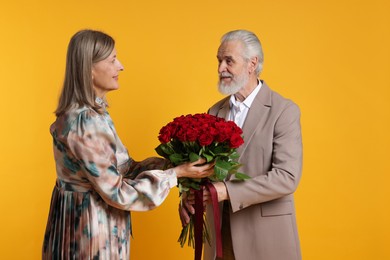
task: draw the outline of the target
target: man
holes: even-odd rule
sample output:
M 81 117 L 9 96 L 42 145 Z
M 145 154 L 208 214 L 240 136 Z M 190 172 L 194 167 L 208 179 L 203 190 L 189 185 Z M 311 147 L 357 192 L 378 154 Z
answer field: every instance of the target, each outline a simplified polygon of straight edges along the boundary
M 296 224 L 293 194 L 297 187 L 301 176 L 302 162 L 302 146 L 300 122 L 300 110 L 296 104 L 271 90 L 264 81 L 257 80 L 262 69 L 263 57 L 261 45 L 257 37 L 251 32 L 243 30 L 237 30 L 225 34 L 222 38 L 217 56 L 219 64 L 219 91 L 230 96 L 223 99 L 210 108 L 209 113 L 235 122 L 242 128 L 245 142 L 238 150 L 242 166 L 240 171 L 248 175 L 252 178 L 244 181 L 236 181 L 233 177 L 222 182 L 213 183 L 217 191 L 218 200 L 223 208 L 222 225 L 223 259 L 252 260 L 290 260 L 301 259 L 300 247 Z M 216 260 L 215 236 L 213 233 L 211 247 L 205 242 L 204 260 Z M 212 209 L 209 204 L 206 211 L 210 232 L 214 231 Z M 184 207 L 179 209 L 184 224 L 188 223 L 188 215 Z M 187 210 L 193 213 L 193 209 L 190 203 L 186 203 Z

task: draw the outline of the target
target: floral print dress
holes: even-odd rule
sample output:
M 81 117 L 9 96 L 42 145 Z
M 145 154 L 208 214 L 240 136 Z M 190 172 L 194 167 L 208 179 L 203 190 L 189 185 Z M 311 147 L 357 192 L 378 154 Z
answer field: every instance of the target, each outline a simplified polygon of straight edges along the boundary
M 177 181 L 176 174 L 173 170 L 161 171 L 152 169 L 162 169 L 165 160 L 157 158 L 150 158 L 141 162 L 132 161 L 116 132 L 112 121 L 107 111 L 102 115 L 87 107 L 71 109 L 52 124 L 50 130 L 53 137 L 53 146 L 56 165 L 57 179 L 52 195 L 50 210 L 43 245 L 42 259 L 129 259 L 130 253 L 130 240 L 131 228 L 130 211 L 146 211 L 154 208 L 161 204 L 167 196 L 171 187 L 175 186 Z

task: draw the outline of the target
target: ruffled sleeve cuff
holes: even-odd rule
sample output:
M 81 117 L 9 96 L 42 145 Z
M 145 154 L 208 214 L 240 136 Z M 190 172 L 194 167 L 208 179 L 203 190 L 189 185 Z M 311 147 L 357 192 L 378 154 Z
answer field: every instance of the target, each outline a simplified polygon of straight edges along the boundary
M 176 170 L 170 169 L 167 170 L 163 172 L 167 175 L 169 186 L 171 188 L 172 188 L 176 186 L 177 186 L 177 175 L 175 171 Z

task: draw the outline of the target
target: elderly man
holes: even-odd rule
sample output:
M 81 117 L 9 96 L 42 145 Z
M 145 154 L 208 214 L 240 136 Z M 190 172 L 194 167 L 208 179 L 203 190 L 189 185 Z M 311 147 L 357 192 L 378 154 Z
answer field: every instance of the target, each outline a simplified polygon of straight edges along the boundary
M 218 199 L 222 208 L 222 225 L 223 259 L 252 260 L 290 260 L 301 259 L 300 244 L 296 224 L 293 194 L 297 188 L 301 176 L 302 164 L 302 145 L 300 121 L 300 111 L 297 105 L 269 88 L 265 82 L 258 79 L 263 66 L 263 54 L 261 45 L 256 35 L 251 32 L 243 30 L 227 32 L 222 38 L 220 46 L 217 53 L 219 78 L 219 91 L 229 96 L 220 101 L 210 108 L 209 113 L 235 122 L 242 128 L 245 142 L 238 150 L 240 157 L 239 161 L 243 165 L 240 170 L 252 178 L 244 181 L 238 181 L 231 178 L 224 181 L 213 183 L 217 191 Z M 210 247 L 206 242 L 204 253 L 204 260 L 216 260 L 216 251 L 215 235 L 212 234 L 212 242 Z M 185 202 L 186 208 L 180 208 L 181 219 L 185 225 L 189 220 L 187 211 L 193 212 L 193 206 Z M 212 209 L 209 205 L 206 212 L 211 232 L 213 228 L 213 220 Z

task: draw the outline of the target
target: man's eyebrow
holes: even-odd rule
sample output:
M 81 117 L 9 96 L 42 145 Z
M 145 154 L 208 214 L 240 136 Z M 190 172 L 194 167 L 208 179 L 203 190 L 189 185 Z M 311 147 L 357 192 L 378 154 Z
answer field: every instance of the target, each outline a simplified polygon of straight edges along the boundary
M 229 55 L 222 56 L 222 57 L 218 55 L 217 56 L 216 55 L 217 59 L 223 58 L 227 59 L 231 59 L 234 60 L 233 56 Z

